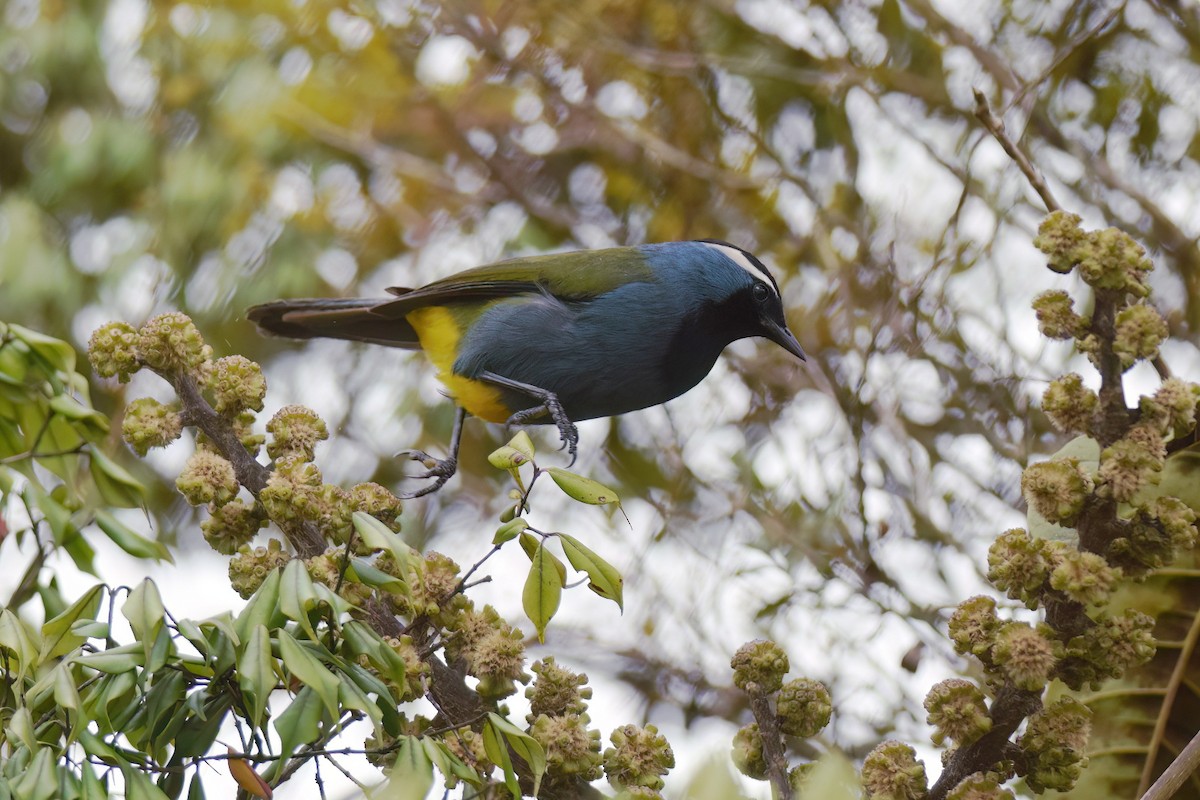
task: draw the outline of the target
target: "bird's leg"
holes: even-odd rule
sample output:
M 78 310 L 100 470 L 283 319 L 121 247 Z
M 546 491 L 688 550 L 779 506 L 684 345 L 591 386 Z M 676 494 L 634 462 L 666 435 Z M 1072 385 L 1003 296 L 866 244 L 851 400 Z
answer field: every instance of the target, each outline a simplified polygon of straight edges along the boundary
M 568 466 L 572 466 L 576 460 L 579 435 L 576 427 L 567 416 L 556 394 L 548 390 L 513 380 L 489 371 L 483 371 L 478 379 L 520 392 L 540 401 L 539 405 L 519 411 L 510 416 L 506 422 L 508 426 L 527 424 L 547 415 L 557 427 L 563 447 L 567 448 L 570 458 Z
M 412 477 L 419 479 L 433 479 L 433 482 L 417 491 L 399 495 L 400 499 L 415 499 L 432 493 L 440 489 L 456 473 L 458 454 L 466 411 L 460 407 L 456 410 L 456 414 L 450 442 L 450 453 L 446 459 L 437 459 L 420 450 L 403 450 L 399 455 L 421 463 L 427 467 L 427 471 L 421 475 Z

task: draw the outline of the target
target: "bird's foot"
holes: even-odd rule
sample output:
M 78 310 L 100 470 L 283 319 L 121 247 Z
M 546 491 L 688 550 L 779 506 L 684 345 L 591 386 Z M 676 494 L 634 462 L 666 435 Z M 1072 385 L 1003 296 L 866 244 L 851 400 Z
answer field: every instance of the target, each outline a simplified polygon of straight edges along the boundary
M 576 462 L 579 437 L 578 430 L 567 416 L 560 402 L 554 394 L 548 392 L 542 397 L 543 405 L 521 411 L 514 414 L 505 423 L 509 426 L 526 424 L 548 414 L 558 430 L 561 442 L 560 450 L 566 447 L 570 457 L 569 468 Z
M 414 492 L 399 495 L 400 499 L 413 499 L 425 496 L 437 491 L 448 482 L 457 471 L 457 459 L 453 456 L 443 459 L 439 459 L 419 450 L 407 450 L 397 454 L 400 457 L 419 462 L 426 467 L 427 472 L 412 477 L 419 480 L 432 479 L 431 483 Z

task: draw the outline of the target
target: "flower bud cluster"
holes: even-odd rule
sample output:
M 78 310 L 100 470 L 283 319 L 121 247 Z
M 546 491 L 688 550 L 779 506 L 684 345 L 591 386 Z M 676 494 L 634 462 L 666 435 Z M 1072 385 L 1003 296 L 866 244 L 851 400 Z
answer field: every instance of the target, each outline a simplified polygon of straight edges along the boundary
M 587 710 L 587 701 L 592 695 L 592 689 L 586 685 L 588 679 L 586 674 L 578 673 L 557 664 L 554 658 L 551 656 L 533 663 L 531 669 L 535 676 L 533 683 L 525 691 L 525 696 L 530 702 L 530 712 L 527 716 L 527 721 L 531 723 L 540 715 L 559 716 L 581 714 Z
M 248 545 L 260 529 L 267 525 L 266 511 L 258 503 L 248 504 L 237 499 L 221 506 L 213 508 L 210 518 L 201 522 L 201 528 L 204 538 L 215 551 L 227 555 L 235 554 L 243 545 Z
M 207 387 L 212 394 L 214 409 L 220 414 L 231 417 L 246 411 L 262 411 L 266 390 L 266 383 L 260 365 L 240 355 L 232 355 L 215 360 L 208 374 Z
M 211 358 L 212 352 L 189 317 L 179 312 L 172 312 L 153 317 L 137 332 L 136 351 L 142 363 L 159 372 L 198 375 Z
M 1071 697 L 1058 701 L 1032 716 L 1024 733 L 1018 743 L 1027 758 L 1023 773 L 1029 788 L 1039 793 L 1051 790 L 1064 792 L 1072 789 L 1086 762 L 1085 751 L 1090 733 L 1091 711 L 1084 705 Z
M 948 739 L 960 746 L 972 743 L 991 730 L 992 722 L 988 712 L 984 693 L 972 682 L 962 679 L 948 679 L 934 685 L 925 698 L 924 707 L 928 713 L 927 722 L 935 728 L 932 740 L 935 745 L 940 745 Z
M 1154 618 L 1131 608 L 1118 615 L 1102 614 L 1095 624 L 1066 643 L 1066 655 L 1056 676 L 1074 691 L 1089 686 L 1097 688 L 1105 681 L 1123 676 L 1127 670 L 1149 663 L 1156 651 L 1156 644 L 1153 636 Z
M 1032 464 L 1026 468 L 1022 476 L 1022 489 L 1030 504 L 1049 522 L 1070 526 L 1075 523 L 1094 487 L 1092 478 L 1076 458 L 1062 458 Z
M 553 779 L 591 782 L 602 776 L 601 736 L 599 731 L 589 728 L 590 719 L 587 714 L 559 716 L 543 715 L 538 716 L 528 732 L 542 747 L 546 754 L 547 772 Z
M 865 758 L 861 773 L 863 790 L 866 800 L 922 800 L 927 794 L 927 778 L 923 762 L 918 760 L 912 747 L 899 741 L 887 740 L 876 746 Z
M 362 606 L 372 594 L 372 589 L 366 585 L 350 580 L 346 573 L 346 560 L 347 554 L 344 547 L 331 546 L 322 553 L 305 560 L 305 566 L 312 580 L 338 592 L 341 597 L 355 606 Z
M 766 698 L 773 706 L 773 719 L 777 734 L 807 738 L 815 737 L 831 721 L 832 701 L 828 689 L 820 682 L 806 678 L 796 678 L 784 684 L 784 678 L 789 668 L 789 660 L 785 651 L 771 640 L 754 640 L 741 646 L 731 660 L 734 684 L 754 698 Z M 762 733 L 757 722 L 740 729 L 734 740 L 732 757 L 739 770 L 749 777 L 762 780 L 767 778 L 767 767 L 762 755 Z M 801 782 L 805 770 L 800 770 L 795 778 Z M 763 721 L 762 711 L 758 709 L 759 720 Z
M 130 325 L 123 322 L 110 322 L 95 330 L 90 337 L 88 348 L 89 359 L 95 372 L 101 377 L 108 378 L 116 377 L 121 383 L 125 383 L 142 367 L 142 361 L 137 348 L 138 332 Z
M 782 685 L 783 678 L 789 669 L 788 655 L 775 642 L 767 640 L 755 640 L 740 647 L 733 657 L 732 662 L 734 684 L 740 689 L 749 693 L 772 693 L 778 691 Z
M 660 791 L 664 785 L 663 777 L 675 766 L 675 759 L 671 747 L 654 725 L 644 726 L 626 725 L 613 731 L 610 737 L 613 746 L 606 749 L 603 754 L 604 771 L 610 784 L 618 790 L 641 789 L 640 797 L 653 798 L 661 797 Z
M 829 724 L 832 711 L 832 701 L 828 689 L 820 682 L 802 677 L 794 679 L 783 685 L 776 695 L 776 711 L 783 733 L 802 738 L 811 738 L 816 736 Z
M 1042 399 L 1042 408 L 1057 428 L 1066 433 L 1090 433 L 1099 403 L 1098 394 L 1083 384 L 1083 379 L 1078 373 L 1070 373 L 1050 383 Z
M 176 481 L 176 487 L 189 503 L 193 505 L 212 504 L 217 507 L 223 506 L 237 496 L 239 485 L 233 467 L 226 459 L 214 452 L 198 448 L 188 460 Z
M 291 560 L 292 555 L 283 550 L 282 543 L 276 539 L 270 539 L 267 546 L 252 549 L 244 544 L 230 561 L 228 570 L 232 588 L 244 598 L 249 598 L 261 585 L 271 571 L 284 566 Z
M 527 684 L 530 677 L 524 670 L 524 637 L 520 630 L 512 627 L 489 605 L 477 612 L 470 600 L 460 595 L 454 599 L 460 606 L 457 614 L 447 620 L 445 649 L 448 661 L 462 663 L 466 673 L 480 679 L 476 691 L 484 698 L 497 699 L 512 695 L 516 690 L 515 683 Z
M 992 773 L 986 773 L 976 772 L 961 781 L 946 796 L 947 800 L 1014 800 L 1014 794 L 1009 790 L 1002 787 L 1003 777 Z
M 1149 294 L 1146 278 L 1152 267 L 1143 247 L 1127 234 L 1115 228 L 1086 232 L 1081 229 L 1081 218 L 1077 215 L 1056 210 L 1044 219 L 1033 242 L 1048 258 L 1048 266 L 1056 272 L 1065 273 L 1077 268 L 1084 281 L 1096 289 L 1125 293 L 1141 298 Z
M 290 405 L 278 410 L 267 425 L 267 431 L 273 437 L 267 448 L 268 455 L 275 460 L 285 457 L 297 457 L 305 461 L 312 461 L 316 444 L 328 438 L 328 430 L 323 420 L 312 410 L 300 405 Z
M 182 419 L 178 411 L 151 398 L 134 399 L 127 407 L 122 422 L 122 437 L 140 456 L 145 456 L 151 448 L 168 446 L 181 436 L 183 427 Z

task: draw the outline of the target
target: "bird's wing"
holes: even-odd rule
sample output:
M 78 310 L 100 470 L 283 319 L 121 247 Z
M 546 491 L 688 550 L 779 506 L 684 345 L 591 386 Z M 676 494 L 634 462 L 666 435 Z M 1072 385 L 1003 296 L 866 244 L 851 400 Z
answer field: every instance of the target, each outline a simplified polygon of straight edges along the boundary
M 623 247 L 603 250 L 533 256 L 513 259 L 465 271 L 410 291 L 394 289 L 388 291 L 398 295 L 397 299 L 374 306 L 372 313 L 389 318 L 400 318 L 417 308 L 532 294 L 546 294 L 562 300 L 577 301 L 592 299 L 629 283 L 653 280 L 653 271 L 638 247 Z

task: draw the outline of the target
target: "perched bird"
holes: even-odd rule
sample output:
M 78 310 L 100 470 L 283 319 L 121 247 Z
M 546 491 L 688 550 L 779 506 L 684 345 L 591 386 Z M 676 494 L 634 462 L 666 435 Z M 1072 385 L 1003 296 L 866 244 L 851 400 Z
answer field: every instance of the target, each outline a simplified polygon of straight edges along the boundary
M 439 460 L 414 450 L 408 454 L 431 469 L 421 477 L 436 479 L 413 497 L 438 489 L 455 471 L 461 425 L 466 413 L 490 422 L 555 424 L 574 462 L 578 438 L 573 421 L 612 416 L 666 402 L 688 391 L 708 374 L 722 350 L 733 341 L 752 336 L 766 337 L 804 361 L 804 352 L 785 322 L 779 287 L 764 265 L 752 254 L 725 241 L 699 240 L 523 257 L 465 271 L 416 289 L 391 288 L 391 299 L 317 299 L 281 300 L 251 308 L 247 316 L 266 332 L 293 338 L 331 337 L 426 351 L 459 408 L 449 458 Z

